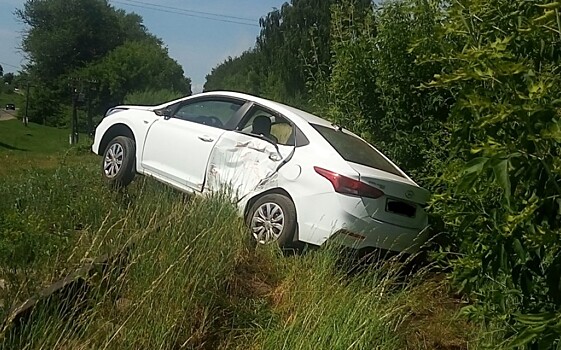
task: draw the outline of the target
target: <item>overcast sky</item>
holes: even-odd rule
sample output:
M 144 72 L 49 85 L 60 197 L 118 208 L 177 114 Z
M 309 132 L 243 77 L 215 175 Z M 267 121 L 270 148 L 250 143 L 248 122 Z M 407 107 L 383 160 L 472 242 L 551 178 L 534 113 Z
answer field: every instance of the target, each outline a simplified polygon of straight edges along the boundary
M 144 22 L 150 32 L 163 39 L 170 52 L 170 56 L 175 59 L 182 65 L 186 75 L 192 78 L 194 92 L 200 92 L 210 70 L 229 56 L 235 56 L 253 46 L 259 32 L 258 19 L 276 7 L 279 8 L 285 1 L 277 0 L 131 0 L 112 0 L 112 5 L 130 12 L 136 12 L 144 18 Z M 17 72 L 25 60 L 19 48 L 24 27 L 14 16 L 15 9 L 23 7 L 25 0 L 0 0 L 0 60 L 5 72 Z M 228 21 L 248 23 L 253 25 L 245 25 L 227 22 Z M 217 21 L 199 17 L 210 17 L 221 20 Z M 185 12 L 177 9 L 182 9 L 195 12 Z M 156 4 L 157 11 L 150 4 Z M 217 14 L 223 16 L 213 16 L 209 14 Z

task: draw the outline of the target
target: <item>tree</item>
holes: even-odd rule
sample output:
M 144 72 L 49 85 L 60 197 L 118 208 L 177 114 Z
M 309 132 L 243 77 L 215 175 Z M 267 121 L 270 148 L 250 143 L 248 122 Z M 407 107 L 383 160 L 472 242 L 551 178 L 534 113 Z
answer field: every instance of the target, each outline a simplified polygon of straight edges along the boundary
M 32 114 L 42 116 L 42 120 L 59 124 L 64 120 L 52 115 L 63 113 L 64 105 L 68 105 L 72 99 L 71 94 L 72 89 L 85 89 L 90 81 L 96 81 L 104 87 L 93 101 L 92 108 L 102 113 L 110 104 L 122 102 L 125 95 L 133 91 L 145 89 L 147 81 L 156 80 L 155 85 L 176 90 L 186 94 L 190 92 L 190 80 L 184 77 L 182 68 L 174 61 L 170 59 L 162 41 L 149 33 L 143 24 L 140 16 L 113 8 L 107 0 L 27 0 L 22 8 L 16 14 L 27 27 L 22 43 L 23 48 L 29 60 L 29 64 L 25 70 L 29 79 L 36 86 L 40 86 L 42 91 L 34 95 Z M 129 62 L 150 65 L 139 70 Z M 144 61 L 139 50 L 147 49 L 147 56 Z M 154 67 L 159 63 L 164 68 L 161 72 Z M 113 75 L 103 71 L 102 66 L 108 69 Z M 88 88 L 89 100 L 93 91 Z M 163 76 L 170 81 L 163 82 Z
M 105 97 L 105 109 L 109 105 L 123 103 L 125 96 L 133 92 L 148 90 L 164 90 L 175 91 L 185 96 L 191 94 L 191 82 L 189 78 L 184 77 L 183 69 L 176 61 L 170 58 L 166 49 L 156 43 L 148 41 L 139 41 L 137 42 L 128 42 L 118 47 L 109 53 L 102 59 L 78 71 L 77 75 L 86 80 L 97 79 L 100 83 L 101 92 Z
M 61 75 L 101 57 L 120 44 L 125 40 L 117 19 L 117 14 L 105 0 L 28 0 L 24 5 L 23 9 L 17 10 L 16 14 L 28 28 L 22 42 L 22 46 L 31 64 L 32 69 L 35 74 L 45 80 L 56 79 Z
M 436 160 L 446 158 L 442 124 L 448 116 L 447 94 L 441 91 L 421 89 L 419 87 L 441 69 L 439 64 L 417 60 L 418 55 L 434 52 L 434 43 L 427 39 L 438 26 L 439 2 L 418 0 L 387 2 L 378 7 L 367 7 L 359 1 L 346 0 L 332 6 L 330 40 L 331 59 L 328 70 L 319 71 L 310 79 L 309 86 L 314 109 L 320 114 L 368 139 L 421 182 L 426 183 L 426 177 L 433 176 L 433 170 L 440 168 Z
M 308 105 L 309 98 L 307 84 L 309 76 L 322 72 L 327 74 L 330 68 L 331 53 L 329 44 L 330 34 L 331 6 L 341 1 L 339 0 L 294 0 L 270 12 L 260 20 L 261 32 L 256 41 L 255 47 L 235 58 L 230 58 L 215 68 L 207 77 L 206 90 L 227 88 L 259 95 L 287 103 L 298 105 L 303 107 Z M 371 2 L 367 0 L 357 0 L 357 8 L 366 9 L 371 6 Z
M 3 77 L 3 81 L 6 83 L 11 85 L 13 83 L 14 79 L 14 74 L 10 72 L 10 73 L 5 74 Z
M 263 94 L 265 81 L 261 71 L 261 56 L 254 48 L 243 53 L 238 57 L 234 58 L 230 57 L 213 69 L 206 77 L 206 81 L 204 87 L 204 91 L 221 90 L 229 90 L 243 92 L 255 95 L 259 95 Z

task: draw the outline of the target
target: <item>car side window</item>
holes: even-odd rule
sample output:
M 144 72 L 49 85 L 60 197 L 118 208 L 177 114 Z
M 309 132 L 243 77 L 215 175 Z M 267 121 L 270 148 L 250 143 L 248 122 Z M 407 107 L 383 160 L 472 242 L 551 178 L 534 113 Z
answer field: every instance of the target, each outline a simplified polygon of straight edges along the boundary
M 254 107 L 238 128 L 239 131 L 249 134 L 259 135 L 269 140 L 274 143 L 281 145 L 294 146 L 294 127 L 287 119 L 275 113 L 272 113 L 262 108 Z
M 200 101 L 189 102 L 179 107 L 175 112 L 172 117 L 175 118 L 197 123 L 224 129 L 234 117 L 236 113 L 244 103 L 221 100 L 202 100 Z

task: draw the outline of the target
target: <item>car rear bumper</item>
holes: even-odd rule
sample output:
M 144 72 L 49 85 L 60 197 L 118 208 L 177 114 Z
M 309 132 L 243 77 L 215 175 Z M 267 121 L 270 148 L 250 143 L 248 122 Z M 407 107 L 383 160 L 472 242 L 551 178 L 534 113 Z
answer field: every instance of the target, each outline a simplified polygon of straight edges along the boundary
M 361 198 L 334 193 L 325 193 L 308 197 L 302 202 L 297 202 L 297 208 L 299 227 L 299 237 L 301 241 L 317 245 L 321 245 L 328 241 L 332 241 L 354 249 L 379 248 L 391 251 L 410 253 L 416 253 L 429 238 L 428 231 L 420 227 L 416 228 L 406 227 L 377 220 L 370 216 L 366 207 Z M 426 219 L 423 226 L 427 226 Z
M 416 253 L 428 239 L 428 230 L 423 230 L 406 228 L 386 223 L 370 218 L 360 218 L 347 214 L 345 218 L 342 220 L 345 224 L 331 236 L 329 240 L 354 249 L 377 248 L 393 251 L 407 253 Z

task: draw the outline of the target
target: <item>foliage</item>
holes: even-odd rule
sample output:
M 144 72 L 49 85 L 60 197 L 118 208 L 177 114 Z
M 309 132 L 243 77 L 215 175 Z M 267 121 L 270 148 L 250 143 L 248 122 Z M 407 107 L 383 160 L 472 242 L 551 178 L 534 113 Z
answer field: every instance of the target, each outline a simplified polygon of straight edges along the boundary
M 191 95 L 190 79 L 184 77 L 182 68 L 177 62 L 169 57 L 166 49 L 156 43 L 146 41 L 138 42 L 127 42 L 111 51 L 102 59 L 81 70 L 79 74 L 86 80 L 99 79 L 98 88 L 102 96 L 106 96 L 105 109 L 115 104 L 122 103 L 128 93 L 148 89 L 165 89 L 178 92 L 184 95 Z
M 30 181 L 10 179 L 11 190 L 0 209 L 4 220 L 1 232 L 9 232 L 22 222 L 7 216 L 19 202 L 28 208 L 20 215 L 31 217 L 27 225 L 54 226 L 49 234 L 39 235 L 34 230 L 28 245 L 0 236 L 0 244 L 11 241 L 16 247 L 31 248 L 24 253 L 51 253 L 34 264 L 20 259 L 0 262 L 1 277 L 8 275 L 9 295 L 0 295 L 9 306 L 29 295 L 41 286 L 31 282 L 58 279 L 83 263 L 108 252 L 125 251 L 127 258 L 112 264 L 88 280 L 89 287 L 85 298 L 78 302 L 66 301 L 67 308 L 38 304 L 29 320 L 11 329 L 0 329 L 0 349 L 66 348 L 87 344 L 92 347 L 113 349 L 172 348 L 178 344 L 186 348 L 241 349 L 253 348 L 274 349 L 283 344 L 292 349 L 326 348 L 370 348 L 373 344 L 380 349 L 410 348 L 431 349 L 426 343 L 439 345 L 451 341 L 439 335 L 446 328 L 460 345 L 478 346 L 478 330 L 462 321 L 450 328 L 444 326 L 415 343 L 409 335 L 417 333 L 425 322 L 411 323 L 418 313 L 426 313 L 427 291 L 435 288 L 434 284 L 423 286 L 423 273 L 406 283 L 400 279 L 400 264 L 390 261 L 361 273 L 348 274 L 339 250 L 333 247 L 301 256 L 287 257 L 272 246 L 247 249 L 247 232 L 234 206 L 219 197 L 187 199 L 170 188 L 150 180 L 134 182 L 126 193 L 110 193 L 100 184 L 90 161 L 83 168 L 62 166 L 54 172 L 30 172 Z M 28 273 L 22 275 L 8 269 L 9 265 Z M 49 211 L 42 222 L 38 213 Z M 453 323 L 445 317 L 433 321 Z M 7 251 L 18 252 L 11 245 Z M 438 300 L 430 301 L 431 309 Z
M 204 87 L 204 91 L 225 90 L 243 92 L 255 95 L 261 95 L 266 82 L 263 77 L 261 72 L 262 60 L 257 50 L 253 49 L 245 52 L 235 58 L 228 57 L 225 61 L 214 68 L 206 77 L 206 81 Z
M 14 73 L 13 73 L 9 72 L 11 73 L 6 73 L 2 78 L 5 84 L 11 85 L 14 79 Z M 1 73 L 0 75 L 1 77 Z
M 438 23 L 438 4 L 426 1 L 388 2 L 377 8 L 370 8 L 366 11 L 355 1 L 344 1 L 340 4 L 333 6 L 331 37 L 332 57 L 329 75 L 321 73 L 312 76 L 309 83 L 313 96 L 314 109 L 320 114 L 328 117 L 337 123 L 367 138 L 400 165 L 422 180 L 438 171 L 440 159 L 445 158 L 445 150 L 437 146 L 445 142 L 447 135 L 440 125 L 447 119 L 448 105 L 444 102 L 448 97 L 443 93 L 417 89 L 419 85 L 439 72 L 440 65 L 433 63 L 421 63 L 416 60 L 417 55 L 432 51 L 435 44 L 425 38 L 433 32 Z
M 456 277 L 465 289 L 480 292 L 486 316 L 506 316 L 506 321 L 515 327 L 517 335 L 512 342 L 517 345 L 532 344 L 541 349 L 553 348 L 561 336 L 561 331 L 556 320 L 561 312 L 561 224 L 561 203 L 559 151 L 561 143 L 559 101 L 561 94 L 561 80 L 559 76 L 561 35 L 557 20 L 559 3 L 543 4 L 531 1 L 458 1 L 447 9 L 448 19 L 436 40 L 444 44 L 431 58 L 445 63 L 444 72 L 436 77 L 428 86 L 446 89 L 456 97 L 450 116 L 454 160 L 438 183 L 440 190 L 434 204 L 456 241 L 463 257 L 454 263 Z
M 105 0 L 28 0 L 16 13 L 18 17 L 27 27 L 22 42 L 22 48 L 30 60 L 25 70 L 26 79 L 33 87 L 32 100 L 30 104 L 30 120 L 44 123 L 48 125 L 63 125 L 67 123 L 68 117 L 63 108 L 71 104 L 73 90 L 85 98 L 89 109 L 102 114 L 108 107 L 122 102 L 124 97 L 130 92 L 151 88 L 158 89 L 162 88 L 175 89 L 185 94 L 190 94 L 190 80 L 184 77 L 184 72 L 180 65 L 169 57 L 167 50 L 161 41 L 147 31 L 140 16 L 115 9 Z M 131 69 L 132 64 L 139 65 Z M 163 67 L 161 71 L 154 67 Z
M 323 1 L 317 0 L 293 0 L 282 5 L 280 9 L 276 9 L 270 12 L 260 20 L 261 31 L 254 48 L 235 58 L 230 58 L 213 69 L 207 77 L 205 90 L 229 89 L 259 95 L 279 101 L 304 106 L 308 104 L 309 97 L 306 85 L 308 74 L 317 74 L 329 68 L 330 52 L 329 39 L 331 11 L 330 7 L 336 0 Z M 361 0 L 362 8 L 367 8 L 371 1 Z
M 254 48 L 215 67 L 207 77 L 206 90 L 229 89 L 248 92 L 308 108 L 366 137 L 435 193 L 429 207 L 433 225 L 446 238 L 436 255 L 451 271 L 452 282 L 473 302 L 463 311 L 490 329 L 499 328 L 502 346 L 552 349 L 561 344 L 561 166 L 560 157 L 561 45 L 561 2 L 532 0 L 396 0 L 373 6 L 370 1 L 347 0 L 335 1 L 294 0 L 261 19 L 262 30 Z M 132 23 L 133 34 L 113 47 L 101 46 L 105 53 L 92 52 L 72 59 L 69 69 L 58 67 L 53 71 L 59 81 L 56 85 L 45 82 L 45 101 L 64 94 L 64 79 L 75 73 L 86 78 L 104 75 L 102 100 L 109 101 L 111 95 L 121 99 L 131 92 L 149 88 L 143 78 L 152 76 L 158 89 L 180 90 L 188 85 L 159 42 L 136 28 L 139 18 L 116 16 Z M 332 345 L 338 341 L 330 327 L 340 318 L 356 322 L 352 304 L 346 304 L 348 290 L 355 290 L 352 301 L 375 314 L 390 310 L 370 300 L 375 298 L 352 281 L 346 290 L 321 274 L 293 280 L 287 277 L 288 291 L 310 293 L 309 279 L 321 286 L 304 310 L 291 307 L 259 313 L 260 324 L 280 324 L 277 328 L 260 329 L 252 344 L 304 344 L 305 339 L 291 337 L 315 329 Z M 119 65 L 127 61 L 146 64 L 144 73 L 135 76 Z M 404 346 L 372 318 L 380 337 L 393 346 Z M 320 301 L 331 306 L 316 319 L 317 313 L 305 313 Z M 44 69 L 36 61 L 41 55 L 31 56 L 30 74 Z M 27 48 L 41 47 L 31 29 Z M 370 333 L 352 333 L 355 340 L 372 339 Z M 93 13 L 102 13 L 104 7 L 89 0 Z M 60 55 L 69 54 L 64 45 L 54 41 Z M 310 266 L 298 261 L 298 277 Z M 59 0 L 47 0 L 55 7 L 46 9 L 54 13 Z M 74 21 L 70 18 L 60 20 L 61 27 Z M 400 325 L 400 320 L 389 319 L 386 324 Z M 388 306 L 398 299 L 381 299 Z M 177 77 L 170 86 L 164 77 Z M 336 296 L 337 303 L 329 304 L 329 296 Z M 43 2 L 29 0 L 29 8 Z M 42 17 L 30 10 L 28 18 Z M 359 321 L 353 329 L 361 330 Z M 164 69 L 156 70 L 160 61 Z M 94 40 L 86 35 L 81 40 Z
M 560 111 L 561 3 L 532 0 L 463 0 L 447 1 L 407 0 L 389 1 L 374 7 L 362 7 L 362 2 L 348 0 L 332 3 L 330 18 L 329 38 L 309 36 L 308 42 L 285 36 L 291 27 L 287 24 L 284 31 L 277 31 L 291 18 L 295 3 L 270 14 L 262 21 L 263 29 L 256 48 L 250 55 L 264 55 L 271 72 L 290 63 L 291 68 L 261 80 L 260 91 L 270 88 L 278 93 L 301 73 L 294 57 L 292 42 L 318 55 L 299 55 L 310 63 L 308 89 L 314 111 L 367 138 L 434 192 L 430 208 L 434 228 L 445 238 L 438 256 L 451 268 L 454 282 L 474 303 L 464 311 L 469 315 L 482 318 L 487 325 L 498 324 L 505 328 L 505 346 L 525 346 L 542 349 L 557 347 L 561 337 L 561 286 L 561 214 Z M 313 33 L 317 28 L 310 24 L 307 31 L 300 26 L 298 33 Z M 318 39 L 330 49 L 312 47 Z M 244 63 L 233 58 L 225 66 Z
M 458 302 L 448 296 L 446 285 L 437 280 L 427 282 L 423 271 L 405 280 L 401 264 L 394 261 L 381 261 L 375 267 L 351 273 L 338 247 L 328 247 L 302 255 L 286 256 L 272 245 L 255 248 L 246 244 L 249 233 L 235 207 L 220 196 L 190 198 L 150 179 L 137 178 L 125 191 L 108 191 L 99 174 L 99 159 L 79 149 L 67 149 L 62 139 L 64 131 L 33 124 L 26 128 L 21 123 L 8 121 L 0 129 L 0 139 L 17 149 L 0 149 L 0 169 L 2 173 L 0 211 L 0 316 L 4 316 L 11 306 L 18 305 L 44 287 L 106 253 L 125 252 L 127 258 L 101 265 L 87 282 L 89 286 L 84 298 L 42 300 L 27 320 L 10 329 L 0 325 L 0 349 L 71 348 L 83 347 L 115 349 L 163 348 L 218 349 L 278 348 L 278 343 L 294 349 L 324 348 L 365 348 L 392 349 L 477 348 L 493 336 L 480 331 L 477 326 L 455 317 Z M 19 167 L 33 157 L 33 166 Z
M 128 94 L 123 101 L 127 104 L 138 105 L 157 105 L 183 97 L 185 95 L 180 92 L 172 90 L 163 89 L 161 90 L 148 89 L 146 90 L 133 92 Z

